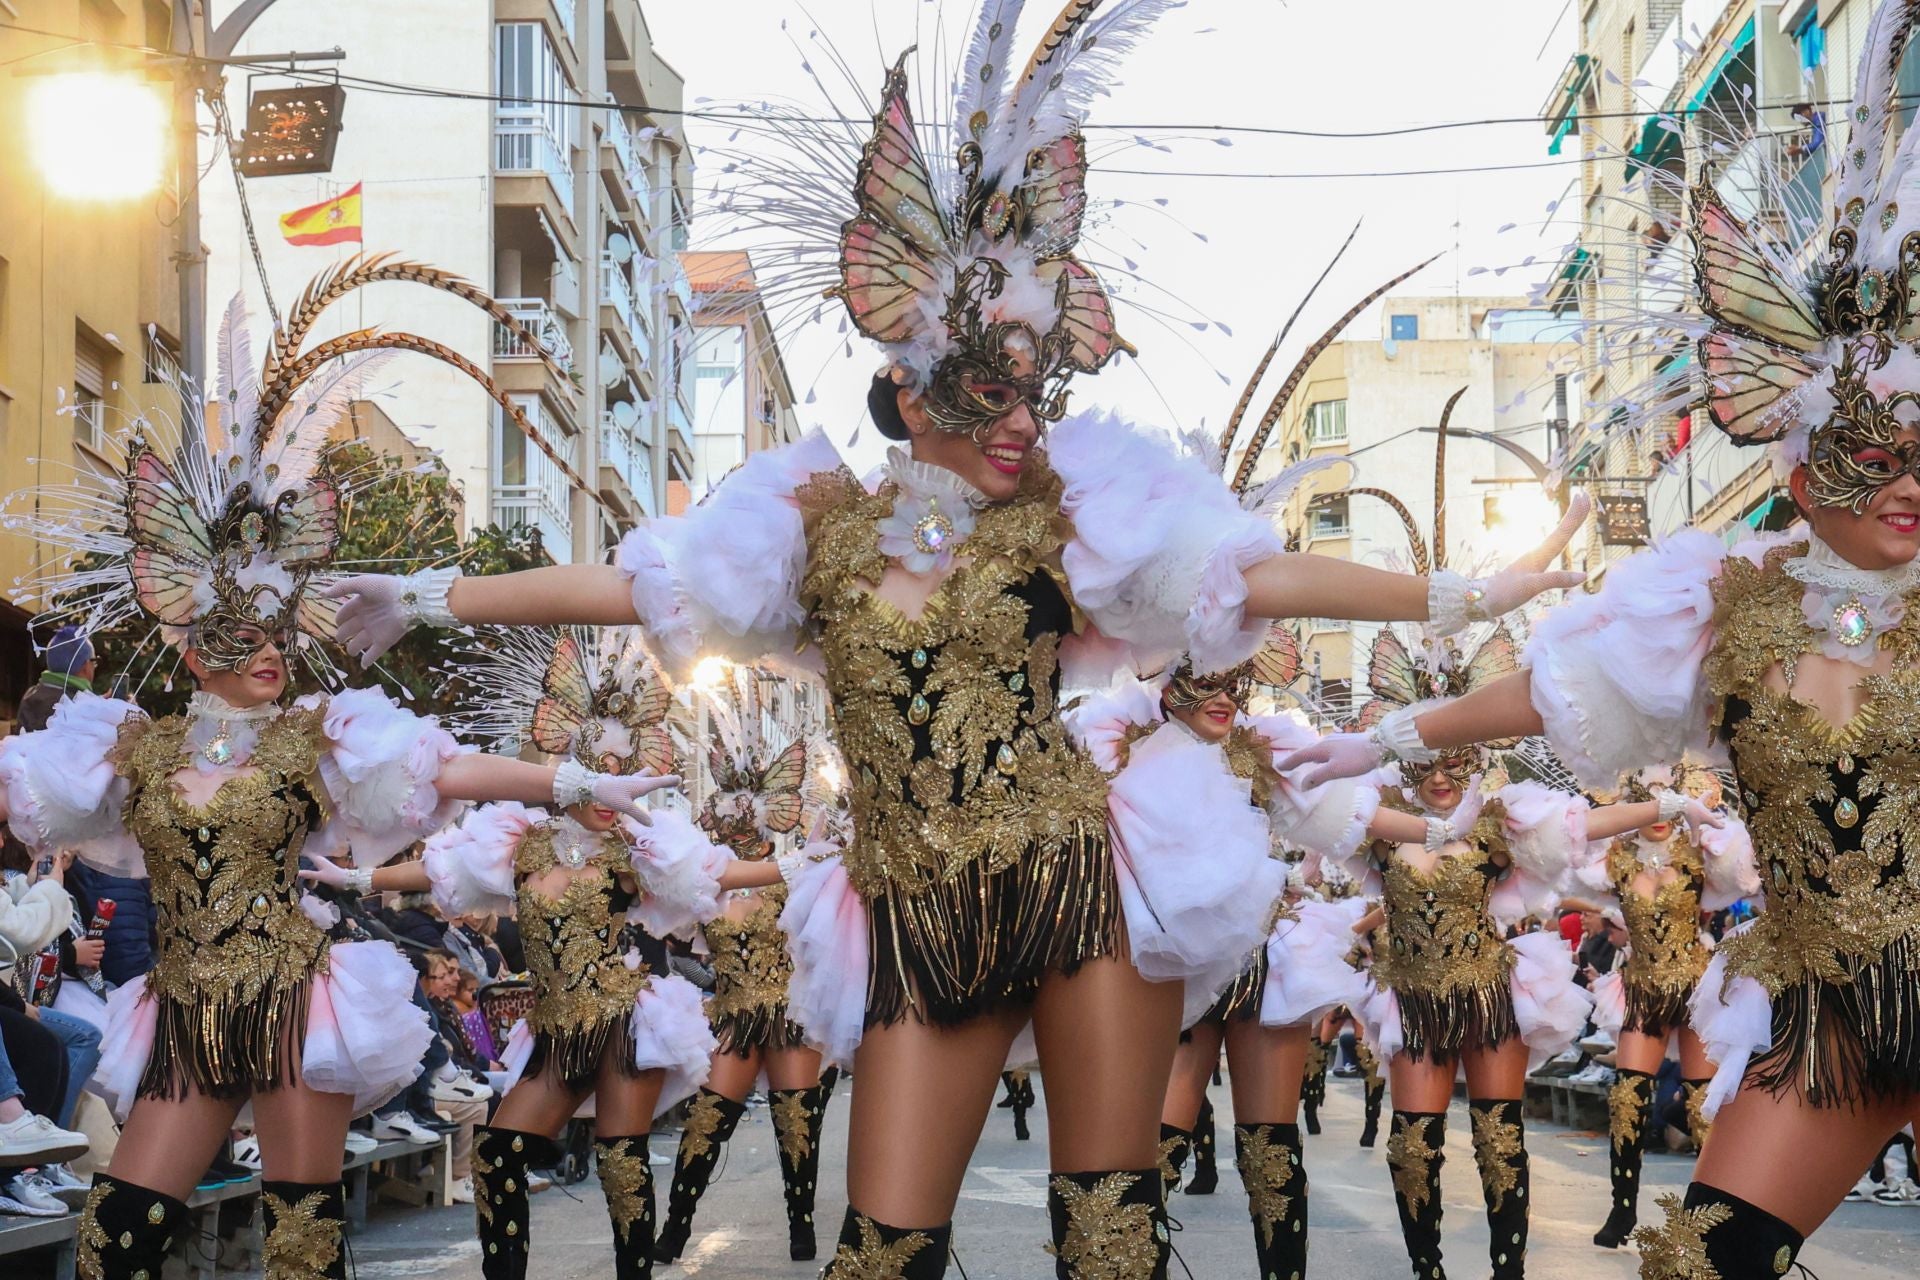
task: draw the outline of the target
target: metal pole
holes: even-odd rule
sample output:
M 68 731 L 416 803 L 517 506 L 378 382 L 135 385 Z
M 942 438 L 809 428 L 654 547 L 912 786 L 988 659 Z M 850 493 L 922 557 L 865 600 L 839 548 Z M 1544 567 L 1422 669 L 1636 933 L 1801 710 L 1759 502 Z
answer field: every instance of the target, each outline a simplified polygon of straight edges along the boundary
M 198 396 L 206 394 L 206 300 L 205 255 L 201 241 L 200 218 L 197 116 L 198 84 L 201 72 L 192 58 L 200 52 L 193 23 L 200 7 L 185 0 L 174 0 L 171 51 L 184 57 L 173 80 L 178 179 L 181 194 L 178 221 L 178 242 L 174 255 L 178 279 L 182 367 Z

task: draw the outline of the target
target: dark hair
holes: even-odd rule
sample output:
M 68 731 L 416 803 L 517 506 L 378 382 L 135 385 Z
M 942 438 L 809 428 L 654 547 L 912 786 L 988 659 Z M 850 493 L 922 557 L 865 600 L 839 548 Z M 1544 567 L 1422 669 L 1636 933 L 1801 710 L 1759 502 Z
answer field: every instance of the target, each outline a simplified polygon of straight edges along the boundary
M 907 425 L 898 408 L 897 394 L 900 389 L 888 373 L 883 372 L 875 375 L 868 389 L 867 402 L 870 417 L 881 434 L 890 440 L 905 441 L 909 435 Z

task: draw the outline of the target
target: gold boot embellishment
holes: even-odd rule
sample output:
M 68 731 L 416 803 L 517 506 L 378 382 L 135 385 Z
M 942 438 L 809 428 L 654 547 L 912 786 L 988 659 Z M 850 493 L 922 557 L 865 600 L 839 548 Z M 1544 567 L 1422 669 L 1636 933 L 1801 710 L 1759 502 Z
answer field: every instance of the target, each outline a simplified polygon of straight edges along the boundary
M 262 1246 L 261 1261 L 264 1274 L 274 1280 L 336 1280 L 346 1274 L 343 1254 L 344 1200 L 340 1184 L 262 1183 L 262 1202 L 267 1229 Z
M 1159 1202 L 1155 1171 L 1055 1174 L 1049 1186 L 1054 1239 L 1047 1251 L 1064 1263 L 1074 1280 L 1143 1280 L 1164 1275 L 1170 1244 L 1165 1224 L 1154 1214 Z

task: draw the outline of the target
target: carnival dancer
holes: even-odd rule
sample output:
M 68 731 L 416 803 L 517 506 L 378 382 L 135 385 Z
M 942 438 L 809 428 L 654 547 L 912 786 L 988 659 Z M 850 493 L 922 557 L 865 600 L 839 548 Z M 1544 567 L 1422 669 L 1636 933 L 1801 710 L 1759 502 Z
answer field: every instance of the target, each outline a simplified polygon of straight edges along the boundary
M 376 279 L 422 282 L 476 303 L 509 326 L 512 318 L 462 282 L 412 263 L 377 259 L 352 262 L 321 277 L 274 336 L 262 372 L 255 373 L 238 302 L 227 314 L 220 342 L 224 444 L 210 445 L 195 386 L 177 383 L 184 422 L 135 420 L 125 442 L 125 470 L 86 472 L 75 486 L 29 491 L 38 514 L 7 517 L 8 526 L 66 551 L 33 586 L 90 635 L 140 617 L 174 647 L 197 687 L 185 714 L 150 719 L 129 702 L 83 693 L 60 704 L 46 729 L 0 743 L 0 776 L 14 833 L 34 848 L 70 848 L 108 874 L 152 877 L 159 943 L 153 971 L 114 992 L 94 1086 L 125 1124 L 107 1171 L 97 1174 L 79 1226 L 79 1271 L 89 1277 L 157 1276 L 187 1213 L 184 1201 L 250 1102 L 265 1164 L 265 1273 L 270 1277 L 345 1276 L 341 1159 L 349 1120 L 391 1097 L 415 1077 L 431 1031 L 411 1001 L 415 970 L 386 942 L 333 943 L 302 907 L 297 871 L 302 853 L 350 852 L 362 865 L 379 863 L 454 818 L 463 800 L 568 798 L 624 810 L 671 778 L 612 776 L 464 753 L 446 731 L 367 689 L 286 699 L 296 658 L 320 666 L 328 613 L 310 590 L 339 545 L 342 492 L 377 476 L 334 477 L 324 461 L 324 433 L 358 374 L 385 349 L 425 351 L 475 373 L 461 358 L 415 335 L 365 330 L 301 350 L 315 318 L 330 302 Z
M 889 358 L 868 399 L 876 426 L 899 441 L 877 490 L 864 488 L 822 435 L 750 457 L 696 509 L 629 534 L 614 566 L 566 566 L 495 578 L 358 578 L 338 585 L 343 630 L 358 653 L 376 655 L 417 622 L 641 621 L 672 668 L 712 652 L 746 661 L 808 649 L 823 663 L 856 819 L 844 862 L 813 864 L 791 886 L 786 918 L 796 960 L 789 1012 L 836 1062 L 860 1046 L 850 1128 L 849 1210 L 828 1275 L 939 1276 L 946 1267 L 954 1202 L 1016 1032 L 1031 1018 L 1049 1091 L 1051 1213 L 1058 1273 L 1089 1276 L 1116 1255 L 1157 1276 L 1169 1250 L 1156 1163 L 1158 1109 L 1176 1041 L 1183 982 L 1264 938 L 1268 905 L 1243 889 L 1264 872 L 1179 841 L 1158 862 L 1109 854 L 1107 780 L 1068 740 L 1058 713 L 1061 664 L 1126 649 L 1141 671 L 1187 651 L 1202 672 L 1232 667 L 1260 646 L 1269 617 L 1301 615 L 1436 618 L 1452 629 L 1574 580 L 1543 570 L 1571 530 L 1489 579 L 1404 576 L 1285 551 L 1272 523 L 1242 510 L 1209 468 L 1101 414 L 1063 421 L 1067 380 L 1122 352 L 1106 290 L 1073 251 L 1087 207 L 1083 110 L 1164 4 L 1072 5 L 1024 69 L 1012 58 L 1017 2 L 987 3 L 962 67 L 936 73 L 963 90 L 954 118 L 915 124 L 904 62 L 887 75 L 871 139 L 849 152 L 843 130 L 769 107 L 763 126 L 797 148 L 777 164 L 741 165 L 734 178 L 783 195 L 793 229 L 838 237 L 755 265 L 801 290 L 812 263 Z
M 1525 1073 L 1572 1043 L 1586 1027 L 1592 999 L 1577 985 L 1569 950 L 1557 934 L 1506 932 L 1522 918 L 1552 910 L 1585 843 L 1684 815 L 1697 827 L 1720 820 L 1684 795 L 1590 810 L 1585 797 L 1532 782 L 1507 782 L 1484 751 L 1453 753 L 1401 769 L 1397 785 L 1382 786 L 1382 807 L 1448 820 L 1459 837 L 1415 843 L 1373 840 L 1353 870 L 1381 903 L 1357 930 L 1382 929 L 1371 963 L 1372 995 L 1357 1008 L 1368 1040 L 1387 1062 L 1394 1102 L 1387 1151 L 1403 1234 L 1416 1275 L 1435 1278 L 1442 1274 L 1440 1177 L 1447 1113 L 1456 1077 L 1464 1068 L 1476 1161 L 1482 1178 L 1494 1280 L 1517 1280 L 1524 1272 L 1530 1200 L 1522 1105 Z M 1462 646 L 1451 640 L 1381 628 L 1366 666 L 1371 698 L 1357 717 L 1363 725 L 1388 722 L 1420 698 L 1462 695 L 1517 668 L 1512 634 L 1500 623 Z M 1447 432 L 1457 392 L 1439 421 L 1435 462 L 1435 520 L 1429 544 L 1402 502 L 1381 490 L 1350 490 L 1385 500 L 1402 519 L 1416 568 L 1444 562 Z
M 1704 182 L 1692 190 L 1690 218 L 1701 311 L 1693 367 L 1632 396 L 1651 411 L 1697 401 L 1735 444 L 1772 445 L 1806 528 L 1730 550 L 1709 533 L 1684 531 L 1611 568 L 1603 591 L 1545 617 L 1528 651 L 1527 671 L 1446 707 L 1409 709 L 1370 733 L 1327 741 L 1310 752 L 1328 774 L 1371 769 L 1387 754 L 1419 760 L 1474 740 L 1541 731 L 1593 787 L 1629 769 L 1692 755 L 1730 760 L 1768 903 L 1747 929 L 1722 940 L 1691 1002 L 1691 1023 L 1718 1069 L 1703 1106 L 1715 1127 L 1684 1198 L 1665 1197 L 1666 1223 L 1635 1232 L 1647 1280 L 1781 1275 L 1886 1141 L 1912 1117 L 1920 1071 L 1920 898 L 1911 851 L 1909 760 L 1920 745 L 1920 564 L 1920 441 L 1906 412 L 1920 390 L 1915 303 L 1904 264 L 1917 210 L 1900 189 L 1920 135 L 1895 135 L 1899 69 L 1920 15 L 1920 2 L 1887 0 L 1875 10 L 1863 45 L 1849 139 L 1839 156 L 1829 256 L 1803 276 Z M 1675 331 L 1650 317 L 1658 341 Z
M 1611 1249 L 1625 1242 L 1636 1226 L 1642 1156 L 1652 1112 L 1655 1079 L 1672 1041 L 1677 1040 L 1687 1118 L 1696 1146 L 1704 1147 L 1709 1123 L 1701 1113 L 1713 1066 L 1698 1035 L 1687 1023 L 1687 1006 L 1710 959 L 1712 940 L 1701 928 L 1702 913 L 1719 910 L 1758 893 L 1759 879 L 1745 825 L 1729 818 L 1723 826 L 1688 831 L 1662 821 L 1592 847 L 1574 876 L 1586 896 L 1622 913 L 1629 939 L 1625 962 L 1593 982 L 1596 1025 L 1616 1038 L 1616 1079 L 1608 1095 L 1613 1203 L 1607 1220 L 1593 1241 Z M 1653 768 L 1635 772 L 1623 788 L 1623 799 L 1638 802 L 1676 791 L 1707 802 L 1718 799 L 1719 783 L 1707 770 Z
M 656 1261 L 674 1261 L 686 1246 L 697 1206 L 745 1109 L 746 1098 L 764 1071 L 784 1187 L 791 1259 L 808 1261 L 816 1256 L 814 1209 L 822 1130 L 831 1085 L 823 1081 L 821 1052 L 807 1045 L 800 1026 L 788 1016 L 787 987 L 794 969 L 779 919 L 788 897 L 783 880 L 758 888 L 735 889 L 718 917 L 703 924 L 701 934 L 716 980 L 706 1011 L 718 1042 L 709 1076 L 697 1094 L 681 1137 L 666 1220 L 654 1250 Z M 697 818 L 702 830 L 744 862 L 766 863 L 802 825 L 809 774 L 809 744 L 801 739 L 775 747 L 764 741 L 760 673 L 743 666 L 733 668 L 725 689 L 704 698 L 715 740 L 709 752 L 712 786 Z M 818 848 L 827 830 L 822 810 L 808 846 Z

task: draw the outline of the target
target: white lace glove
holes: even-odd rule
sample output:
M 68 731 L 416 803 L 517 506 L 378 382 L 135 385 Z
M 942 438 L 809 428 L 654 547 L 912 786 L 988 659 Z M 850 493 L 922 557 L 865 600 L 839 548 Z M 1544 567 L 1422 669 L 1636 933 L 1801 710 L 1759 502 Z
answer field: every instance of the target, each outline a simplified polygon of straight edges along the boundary
M 822 862 L 841 853 L 843 848 L 839 841 L 828 838 L 830 826 L 826 810 L 816 812 L 805 843 L 801 848 L 778 856 L 776 862 L 783 880 L 790 883 L 807 864 Z
M 657 790 L 678 786 L 682 780 L 676 775 L 655 775 L 648 771 L 625 775 L 616 775 L 592 771 L 572 760 L 566 760 L 556 768 L 553 784 L 553 796 L 556 806 L 564 810 L 586 803 L 596 803 L 628 816 L 644 825 L 651 825 L 650 813 L 636 802 Z
M 1701 801 L 1689 797 L 1685 799 L 1685 803 L 1680 815 L 1684 820 L 1690 832 L 1697 837 L 1702 830 L 1709 828 L 1718 829 L 1726 826 L 1726 816 L 1705 806 Z M 1666 808 L 1663 797 L 1662 812 L 1664 821 L 1672 821 L 1665 817 Z
M 372 868 L 350 868 L 338 863 L 309 854 L 302 854 L 302 862 L 306 865 L 297 873 L 300 880 L 324 885 L 337 890 L 345 888 L 361 895 L 372 892 Z
M 1453 839 L 1465 840 L 1477 824 L 1485 805 L 1487 797 L 1481 786 L 1481 775 L 1475 774 L 1465 785 L 1461 801 L 1447 819 L 1448 826 L 1455 833 Z
M 1429 622 L 1441 636 L 1453 635 L 1474 623 L 1494 620 L 1547 591 L 1571 588 L 1586 580 L 1583 573 L 1548 570 L 1584 522 L 1591 504 L 1584 493 L 1575 495 L 1563 520 L 1544 542 L 1486 579 L 1471 580 L 1446 569 L 1429 577 Z
M 462 575 L 458 568 L 424 570 L 410 575 L 354 575 L 328 585 L 319 592 L 323 598 L 343 601 L 337 613 L 336 638 L 351 656 L 357 657 L 364 669 L 386 652 L 413 627 L 420 624 L 444 628 L 462 625 L 447 606 L 451 584 Z

